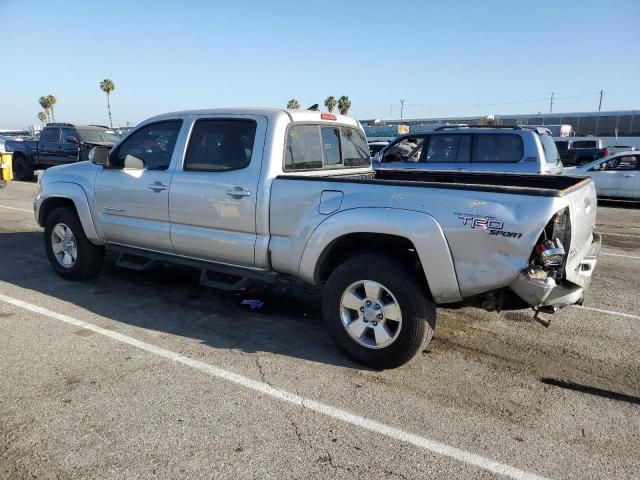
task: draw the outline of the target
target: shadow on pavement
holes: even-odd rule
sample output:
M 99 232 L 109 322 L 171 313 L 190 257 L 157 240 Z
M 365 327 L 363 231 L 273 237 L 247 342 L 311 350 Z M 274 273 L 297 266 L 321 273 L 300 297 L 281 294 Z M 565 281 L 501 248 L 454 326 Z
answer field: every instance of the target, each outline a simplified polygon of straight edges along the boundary
M 123 323 L 138 327 L 196 339 L 212 348 L 245 352 L 266 352 L 349 368 L 364 369 L 361 365 L 352 361 L 341 352 L 326 333 L 321 315 L 320 290 L 297 281 L 285 278 L 274 285 L 255 285 L 242 292 L 224 292 L 200 286 L 198 272 L 177 267 L 160 267 L 144 272 L 132 271 L 117 267 L 109 259 L 97 278 L 83 282 L 69 282 L 58 277 L 50 267 L 45 254 L 41 232 L 17 232 L 13 233 L 0 233 L 0 281 L 45 294 L 76 305 L 96 314 Z M 265 303 L 261 310 L 251 311 L 240 303 L 246 299 L 257 299 Z
M 577 383 L 550 378 L 542 378 L 541 382 L 545 384 L 575 391 L 589 394 L 609 399 L 640 405 L 640 397 L 625 394 L 590 386 L 582 385 Z

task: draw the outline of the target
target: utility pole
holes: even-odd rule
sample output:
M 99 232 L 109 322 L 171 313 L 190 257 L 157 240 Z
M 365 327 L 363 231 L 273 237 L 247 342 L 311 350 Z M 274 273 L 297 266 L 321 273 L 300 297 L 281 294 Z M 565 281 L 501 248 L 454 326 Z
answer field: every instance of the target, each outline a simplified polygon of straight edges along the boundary
M 600 95 L 598 111 L 600 112 L 601 111 L 603 96 L 604 91 L 601 88 L 600 93 Z
M 550 102 L 550 106 L 549 113 L 552 113 L 554 100 L 554 92 L 551 93 Z
M 401 110 L 400 117 L 402 120 L 403 116 L 403 112 L 405 99 L 401 99 L 400 101 L 401 105 Z

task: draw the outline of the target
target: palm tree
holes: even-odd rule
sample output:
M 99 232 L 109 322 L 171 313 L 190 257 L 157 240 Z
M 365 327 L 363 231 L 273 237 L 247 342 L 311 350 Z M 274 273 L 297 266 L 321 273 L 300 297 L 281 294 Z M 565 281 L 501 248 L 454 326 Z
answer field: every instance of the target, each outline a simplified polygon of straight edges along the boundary
M 337 104 L 340 112 L 340 114 L 345 115 L 347 114 L 351 106 L 351 102 L 348 96 L 347 96 L 342 95 L 339 99 Z
M 50 117 L 49 110 L 49 104 L 48 97 L 45 96 L 41 96 L 38 101 L 40 105 L 43 109 L 48 121 Z
M 49 108 L 51 112 L 51 118 L 53 122 L 55 122 L 54 109 L 55 108 L 53 108 L 57 101 L 56 97 L 52 95 L 49 95 L 46 97 Z
M 108 112 L 110 127 L 112 127 L 112 117 L 110 109 L 110 95 L 113 90 L 115 90 L 115 83 L 109 79 L 105 79 L 100 82 L 100 87 L 102 91 L 106 93 L 107 99 Z
M 48 116 L 46 112 L 44 111 L 42 111 L 38 113 L 37 117 L 41 122 L 43 125 L 43 126 L 45 125 L 48 118 Z
M 324 104 L 330 113 L 332 113 L 334 109 L 337 105 L 337 101 L 333 96 L 329 96 L 325 101 Z
M 300 104 L 296 99 L 292 99 L 288 101 L 287 105 L 287 109 L 298 109 L 300 108 Z

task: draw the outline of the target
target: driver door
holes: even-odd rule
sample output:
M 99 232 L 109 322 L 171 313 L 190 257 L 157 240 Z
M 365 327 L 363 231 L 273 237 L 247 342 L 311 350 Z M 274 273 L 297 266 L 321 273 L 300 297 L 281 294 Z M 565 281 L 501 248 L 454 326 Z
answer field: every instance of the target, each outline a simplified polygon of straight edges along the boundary
M 110 243 L 164 252 L 174 251 L 171 242 L 168 203 L 171 180 L 182 146 L 176 149 L 176 145 L 182 125 L 182 120 L 169 120 L 146 125 L 133 133 L 109 155 L 109 165 L 102 169 L 96 177 L 94 199 L 94 209 L 97 222 L 96 227 L 101 238 Z

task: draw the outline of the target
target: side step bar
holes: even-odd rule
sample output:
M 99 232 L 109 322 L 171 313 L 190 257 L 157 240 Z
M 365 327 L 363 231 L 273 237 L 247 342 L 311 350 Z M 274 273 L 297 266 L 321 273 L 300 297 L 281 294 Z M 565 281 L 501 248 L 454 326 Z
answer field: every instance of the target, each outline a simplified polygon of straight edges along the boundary
M 253 279 L 265 283 L 274 283 L 278 277 L 277 273 L 269 271 L 242 267 L 207 261 L 198 260 L 121 246 L 109 245 L 106 249 L 117 254 L 116 266 L 139 271 L 148 270 L 159 265 L 180 265 L 200 270 L 200 285 L 227 291 L 242 290 L 247 288 Z

